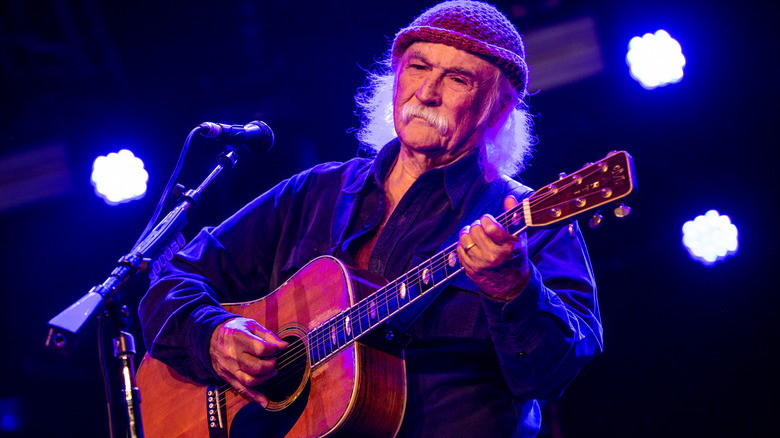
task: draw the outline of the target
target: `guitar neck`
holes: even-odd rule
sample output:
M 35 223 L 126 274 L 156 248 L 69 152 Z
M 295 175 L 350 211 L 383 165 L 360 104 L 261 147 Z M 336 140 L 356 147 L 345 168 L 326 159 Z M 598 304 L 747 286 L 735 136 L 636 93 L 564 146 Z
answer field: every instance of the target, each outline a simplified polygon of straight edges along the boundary
M 308 333 L 308 341 L 312 367 L 316 366 L 378 326 L 382 324 L 449 280 L 463 270 L 456 252 L 457 242 L 444 249 L 351 307 L 332 317 Z M 514 207 L 495 218 L 510 233 L 517 235 L 530 227 L 543 227 L 553 225 L 627 196 L 633 189 L 635 182 L 631 157 L 624 151 L 610 154 L 598 162 L 589 164 L 578 171 L 536 191 Z
M 334 316 L 319 326 L 310 331 L 308 335 L 312 367 L 326 360 L 340 350 L 399 313 L 431 291 L 443 284 L 463 270 L 456 253 L 457 244 L 453 244 L 409 271 L 404 275 L 382 287 L 353 306 Z

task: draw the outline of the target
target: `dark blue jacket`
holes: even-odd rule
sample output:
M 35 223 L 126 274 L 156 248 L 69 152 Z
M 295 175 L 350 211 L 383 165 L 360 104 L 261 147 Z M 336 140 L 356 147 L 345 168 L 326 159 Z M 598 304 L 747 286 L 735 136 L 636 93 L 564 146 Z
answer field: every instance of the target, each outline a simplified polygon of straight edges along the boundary
M 413 339 L 405 351 L 408 389 L 407 404 L 401 436 L 536 436 L 541 422 L 538 399 L 558 396 L 583 365 L 602 350 L 602 333 L 593 274 L 582 237 L 575 223 L 573 227 L 527 231 L 532 278 L 520 295 L 507 303 L 482 295 L 464 274 L 443 291 L 409 329 Z M 217 227 L 203 229 L 153 284 L 139 307 L 145 342 L 150 354 L 197 381 L 205 382 L 217 379 L 209 357 L 209 340 L 215 327 L 231 317 L 218 303 L 251 301 L 275 289 L 310 260 L 322 255 L 333 255 L 351 264 L 358 248 L 375 232 L 385 215 L 383 182 L 397 155 L 400 143 L 393 141 L 374 159 L 355 158 L 345 163 L 324 163 L 290 178 L 259 197 Z M 410 188 L 394 210 L 377 241 L 367 269 L 388 279 L 395 279 L 436 252 L 447 238 L 456 233 L 459 223 L 486 184 L 478 166 L 475 152 L 445 167 L 427 171 Z M 502 213 L 501 199 L 512 193 L 519 199 L 529 194 L 528 188 L 509 180 L 501 180 L 489 212 L 495 215 Z

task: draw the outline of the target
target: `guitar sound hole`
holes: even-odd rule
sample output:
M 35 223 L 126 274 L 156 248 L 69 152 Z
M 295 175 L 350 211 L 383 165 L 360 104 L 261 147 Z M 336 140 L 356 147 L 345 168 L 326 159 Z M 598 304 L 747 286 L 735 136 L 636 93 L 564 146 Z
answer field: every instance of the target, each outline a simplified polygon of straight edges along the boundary
M 278 373 L 275 377 L 259 385 L 259 391 L 265 395 L 270 401 L 268 410 L 277 410 L 282 409 L 291 403 L 303 388 L 309 374 L 308 355 L 305 344 L 300 337 L 293 335 L 280 337 L 290 345 L 277 356 L 276 366 Z

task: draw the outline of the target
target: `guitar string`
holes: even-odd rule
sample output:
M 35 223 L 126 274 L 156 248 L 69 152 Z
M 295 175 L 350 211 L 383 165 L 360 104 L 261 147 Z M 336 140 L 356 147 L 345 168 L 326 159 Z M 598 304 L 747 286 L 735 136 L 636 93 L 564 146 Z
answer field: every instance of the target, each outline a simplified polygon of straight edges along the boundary
M 456 253 L 457 242 L 422 263 L 352 307 L 357 309 L 361 335 L 367 331 L 362 328 L 362 318 L 368 316 L 367 322 L 371 330 L 379 321 L 371 322 L 371 303 L 375 305 L 374 313 L 378 310 L 375 303 L 380 299 L 384 300 L 388 314 L 381 319 L 384 320 L 401 310 L 408 303 L 407 298 L 399 297 L 397 292 L 407 284 L 414 284 L 421 290 L 417 296 L 408 300 L 410 302 L 437 286 L 434 273 L 444 267 L 446 277 L 456 274 L 463 270 L 462 265 L 449 275 L 445 271 L 452 255 Z M 344 330 L 338 327 L 337 315 L 306 334 L 311 347 L 313 341 L 315 347 L 324 349 L 325 354 L 318 363 L 354 340 L 354 335 L 345 331 L 348 323 L 344 323 Z M 275 366 L 279 373 L 267 382 L 278 382 L 287 380 L 292 372 L 296 372 L 305 367 L 305 363 L 298 360 L 307 353 L 304 340 L 300 338 L 285 349 L 289 354 L 279 356 L 284 359 Z M 495 219 L 505 227 L 509 226 L 511 222 L 519 226 L 521 217 L 517 217 L 523 206 L 522 202 L 500 215 Z M 570 182 L 558 188 L 558 192 L 581 182 L 581 178 L 586 178 L 602 170 L 603 163 L 598 162 L 590 166 L 594 171 L 589 173 L 581 171 L 569 176 Z M 535 206 L 551 197 L 557 195 L 557 191 L 548 191 L 528 201 L 530 206 Z M 430 284 L 429 290 L 424 290 L 425 274 L 427 268 Z M 326 344 L 325 332 L 330 332 L 330 338 L 335 337 L 337 341 Z M 398 307 L 390 312 L 390 302 L 388 298 L 395 301 Z M 547 207 L 552 209 L 573 201 L 569 200 Z M 361 304 L 369 304 L 365 314 L 361 308 Z M 528 227 L 524 227 L 512 234 L 517 235 Z M 297 362 L 298 366 L 290 370 L 286 369 Z M 456 268 L 460 261 L 456 261 L 450 268 Z M 266 391 L 278 385 L 274 385 L 263 389 Z M 331 352 L 327 353 L 327 347 L 331 347 Z M 230 387 L 229 383 L 220 388 Z M 330 324 L 329 331 L 326 326 Z M 552 184 L 543 188 L 549 188 Z
M 367 322 L 371 329 L 378 322 L 371 322 L 370 313 L 375 313 L 378 309 L 375 303 L 381 299 L 384 300 L 388 315 L 382 318 L 382 321 L 399 310 L 409 302 L 420 296 L 408 299 L 398 296 L 398 290 L 409 285 L 416 286 L 421 290 L 420 294 L 427 292 L 424 288 L 423 283 L 428 284 L 425 280 L 425 269 L 429 269 L 428 276 L 432 289 L 436 286 L 435 273 L 444 266 L 445 270 L 445 278 L 452 274 L 446 274 L 446 266 L 449 262 L 451 255 L 456 252 L 449 249 L 457 246 L 453 244 L 445 250 L 434 256 L 432 258 L 412 269 L 406 274 L 395 281 L 390 283 L 365 300 L 369 305 L 365 313 L 360 309 L 362 301 L 352 308 L 357 307 L 359 320 L 369 315 Z M 342 330 L 335 316 L 308 333 L 321 335 L 308 339 L 313 340 L 315 348 L 324 348 L 325 358 L 329 356 L 351 341 L 355 339 L 353 334 L 347 332 L 347 326 L 354 323 L 344 322 Z M 602 162 L 591 166 L 595 171 L 588 173 L 585 169 L 570 176 L 570 182 L 557 189 L 565 189 L 594 174 L 602 170 Z M 506 227 L 512 222 L 518 222 L 516 214 L 520 212 L 523 205 L 521 203 L 496 218 L 499 223 Z M 534 199 L 529 199 L 529 205 L 535 206 L 558 193 L 549 191 L 538 196 Z M 290 357 L 287 362 L 278 363 L 276 369 L 282 369 L 290 361 L 297 361 L 298 357 Z M 558 207 L 572 200 L 546 207 L 550 209 Z M 328 345 L 325 335 L 327 331 L 327 338 L 336 338 L 336 342 L 331 341 Z M 390 310 L 390 303 L 399 306 L 394 310 Z M 359 337 L 366 331 L 361 327 Z M 457 262 L 450 266 L 456 269 Z M 331 347 L 331 353 L 327 352 L 327 347 Z M 321 329 L 319 333 L 314 333 L 317 328 Z M 420 269 L 424 270 L 421 277 Z M 373 302 L 375 309 L 371 310 Z M 303 340 L 298 341 L 303 345 Z M 583 172 L 583 176 L 577 175 Z M 357 323 L 362 326 L 361 321 Z

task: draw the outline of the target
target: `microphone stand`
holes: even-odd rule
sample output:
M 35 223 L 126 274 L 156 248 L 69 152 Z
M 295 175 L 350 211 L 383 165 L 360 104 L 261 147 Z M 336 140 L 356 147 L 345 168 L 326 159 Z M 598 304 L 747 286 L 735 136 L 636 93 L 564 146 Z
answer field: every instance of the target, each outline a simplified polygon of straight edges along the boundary
M 143 438 L 143 432 L 140 411 L 140 392 L 136 382 L 133 358 L 136 353 L 134 338 L 129 332 L 128 309 L 122 304 L 119 289 L 126 280 L 139 272 L 148 272 L 152 260 L 160 256 L 169 247 L 184 246 L 180 234 L 186 223 L 186 211 L 190 208 L 198 205 L 203 191 L 220 173 L 223 169 L 234 167 L 237 161 L 235 149 L 229 147 L 227 151 L 219 155 L 216 167 L 195 190 L 188 190 L 181 195 L 179 203 L 132 251 L 119 259 L 116 267 L 104 282 L 95 286 L 84 296 L 53 318 L 48 323 L 49 328 L 45 344 L 47 348 L 69 355 L 78 345 L 85 334 L 100 315 L 106 314 L 114 321 L 118 334 L 113 340 L 115 357 L 120 360 L 123 385 L 122 391 L 127 415 L 127 430 L 131 438 Z

